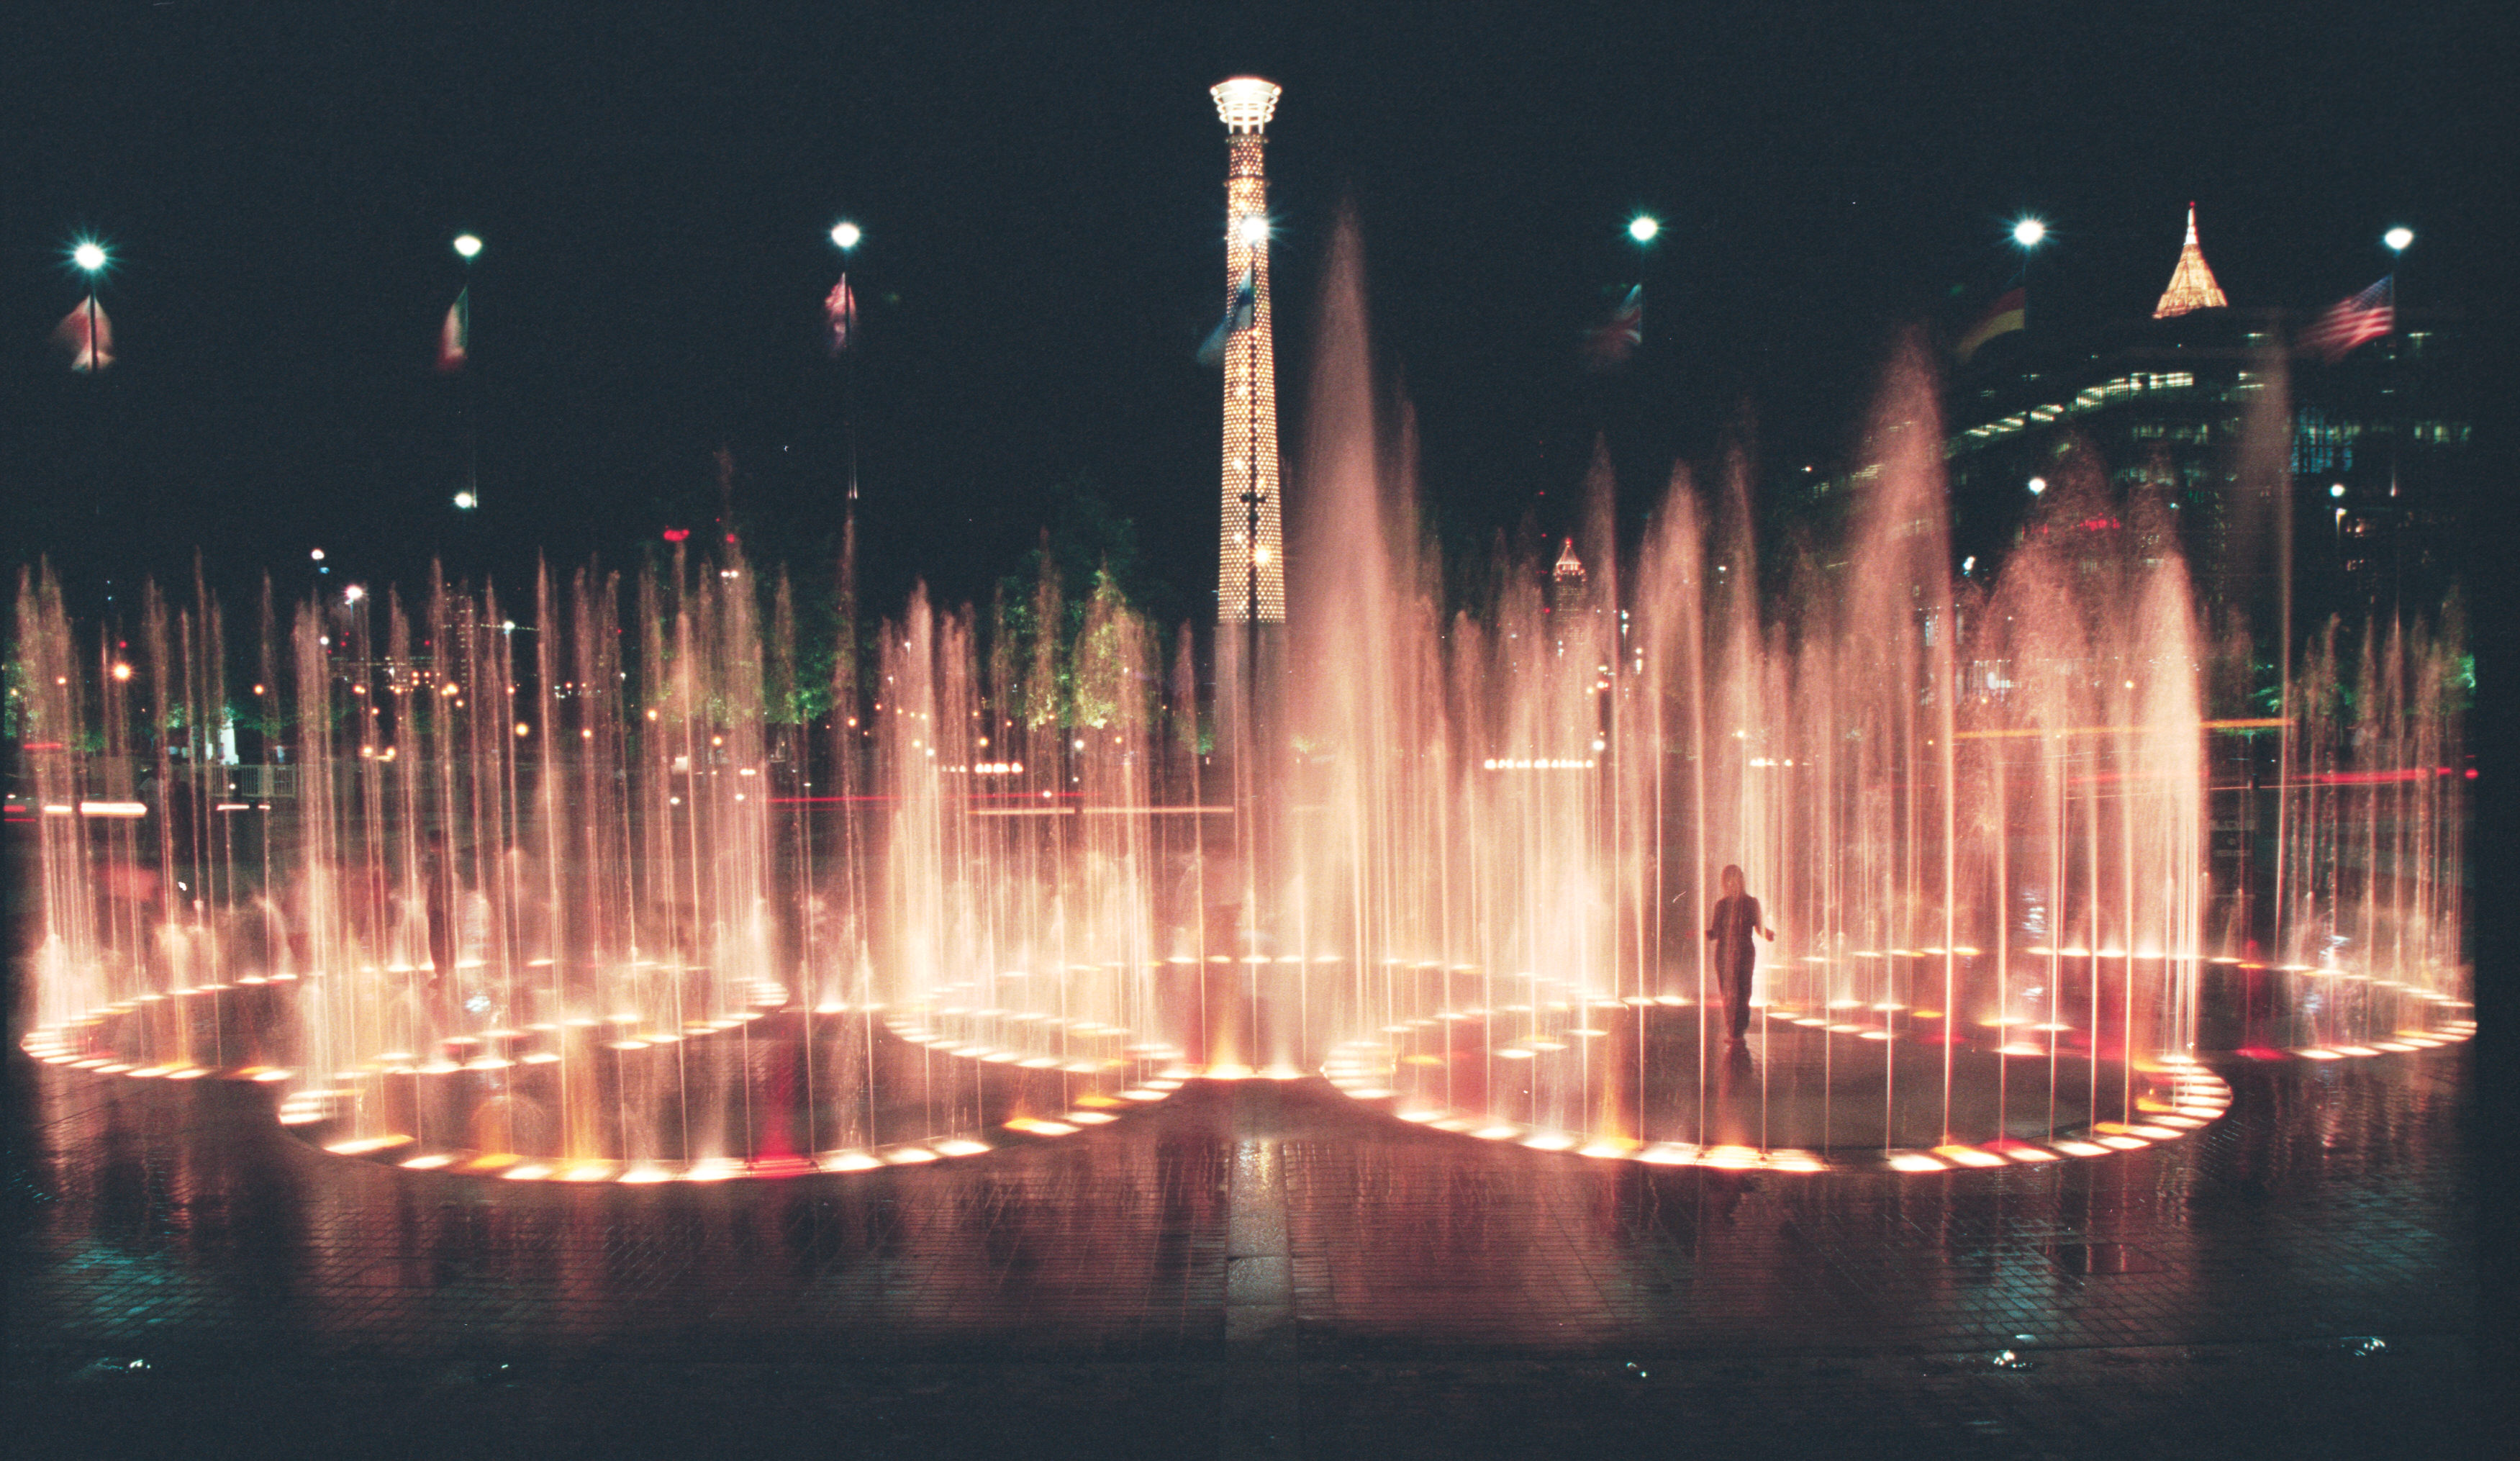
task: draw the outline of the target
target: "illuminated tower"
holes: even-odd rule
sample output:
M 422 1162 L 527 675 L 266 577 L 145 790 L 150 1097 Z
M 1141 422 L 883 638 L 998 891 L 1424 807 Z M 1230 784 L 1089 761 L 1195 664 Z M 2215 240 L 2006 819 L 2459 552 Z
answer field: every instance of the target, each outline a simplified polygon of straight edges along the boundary
M 2190 203 L 2184 243 L 2171 281 L 2156 307 L 2154 319 L 2165 319 L 2202 309 L 2227 307 L 2227 300 L 2201 253 L 2195 222 L 2195 205 Z
M 1225 385 L 1220 540 L 1219 623 L 1284 621 L 1284 586 L 1269 274 L 1265 131 L 1282 88 L 1258 77 L 1236 77 L 1213 86 L 1210 93 L 1229 131 L 1227 268 L 1228 313 L 1223 360 Z
M 1582 607 L 1587 585 L 1587 571 L 1573 548 L 1572 537 L 1567 537 L 1553 568 L 1550 598 L 1552 610 L 1562 612 Z

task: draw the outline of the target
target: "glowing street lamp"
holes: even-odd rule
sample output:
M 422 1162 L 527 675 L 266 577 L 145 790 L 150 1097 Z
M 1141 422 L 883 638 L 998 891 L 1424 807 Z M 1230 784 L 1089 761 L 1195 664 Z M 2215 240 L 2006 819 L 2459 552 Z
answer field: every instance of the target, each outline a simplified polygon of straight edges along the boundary
M 88 275 L 93 276 L 105 268 L 110 261 L 108 251 L 100 245 L 93 241 L 81 240 L 73 249 L 71 257 L 75 265 Z
M 2048 228 L 2044 221 L 2034 216 L 2026 216 L 2016 221 L 2011 231 L 2011 237 L 2014 243 L 2025 251 L 2034 249 L 2045 240 Z
M 470 233 L 458 235 L 452 242 L 453 249 L 468 264 L 478 255 L 484 246 L 478 237 Z
M 845 252 L 854 250 L 862 241 L 862 229 L 852 221 L 842 220 L 834 225 L 830 232 L 830 237 L 833 245 Z
M 2390 228 L 2383 236 L 2382 242 L 2395 253 L 2402 253 L 2413 241 L 2414 235 L 2412 230 L 2402 225 Z
M 1658 219 L 1651 215 L 1640 213 L 1628 223 L 1627 231 L 1632 240 L 1640 245 L 1651 243 L 1658 235 L 1661 227 Z

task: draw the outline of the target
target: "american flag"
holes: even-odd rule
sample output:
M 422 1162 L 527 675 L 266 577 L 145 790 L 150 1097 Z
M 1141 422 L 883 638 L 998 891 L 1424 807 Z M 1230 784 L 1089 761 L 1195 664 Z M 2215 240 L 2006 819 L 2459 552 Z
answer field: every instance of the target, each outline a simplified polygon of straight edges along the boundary
M 1617 297 L 1606 319 L 1587 333 L 1585 347 L 1587 362 L 1594 370 L 1604 370 L 1623 362 L 1641 345 L 1644 303 L 1642 284 L 1629 287 Z
M 2317 353 L 2329 363 L 2336 362 L 2363 342 L 2387 335 L 2394 329 L 2393 275 L 2385 277 L 2361 293 L 2338 302 L 2302 336 L 2298 343 L 2304 351 Z
M 826 299 L 827 322 L 830 330 L 830 350 L 834 357 L 849 348 L 855 326 L 856 307 L 853 294 L 843 273 Z

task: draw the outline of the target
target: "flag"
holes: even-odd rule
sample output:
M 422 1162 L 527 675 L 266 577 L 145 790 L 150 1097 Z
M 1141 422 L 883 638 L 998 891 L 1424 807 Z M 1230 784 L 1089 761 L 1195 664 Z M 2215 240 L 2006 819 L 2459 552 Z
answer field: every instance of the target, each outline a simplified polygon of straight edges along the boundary
M 828 327 L 830 332 L 830 352 L 835 357 L 848 349 L 855 332 L 856 307 L 853 294 L 843 273 L 825 300 Z
M 1585 342 L 1585 357 L 1589 368 L 1597 371 L 1610 369 L 1624 362 L 1641 346 L 1643 308 L 1642 286 L 1638 284 L 1621 291 L 1618 286 L 1610 286 L 1606 292 L 1613 299 L 1607 318 L 1587 332 Z
M 1252 326 L 1256 311 L 1256 280 L 1253 268 L 1246 266 L 1224 317 L 1198 351 L 1197 358 L 1201 364 L 1213 366 L 1221 363 L 1227 343 L 1231 336 Z
M 2297 342 L 2302 351 L 2319 354 L 2327 363 L 2335 363 L 2361 344 L 2390 333 L 2394 328 L 2394 275 L 2386 276 L 2367 289 L 2333 305 Z
M 1996 299 L 1962 336 L 1954 347 L 1957 357 L 1965 363 L 1978 349 L 1996 337 L 2024 330 L 2026 326 L 2026 290 L 2015 288 Z
M 53 338 L 71 354 L 71 370 L 78 372 L 92 372 L 113 364 L 112 326 L 110 320 L 99 304 L 91 297 L 83 300 L 63 319 Z
M 450 307 L 442 324 L 435 369 L 442 373 L 453 373 L 462 370 L 468 358 L 469 346 L 469 287 L 462 291 Z

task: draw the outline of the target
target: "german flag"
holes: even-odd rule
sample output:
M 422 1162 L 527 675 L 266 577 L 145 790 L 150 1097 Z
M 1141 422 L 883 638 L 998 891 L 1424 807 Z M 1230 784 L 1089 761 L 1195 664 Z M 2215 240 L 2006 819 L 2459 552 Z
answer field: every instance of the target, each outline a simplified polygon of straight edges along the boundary
M 2026 290 L 2015 288 L 1997 298 L 1984 314 L 1979 317 L 1961 337 L 1955 346 L 1955 353 L 1959 360 L 1966 361 L 1977 349 L 1996 337 L 2025 329 Z

